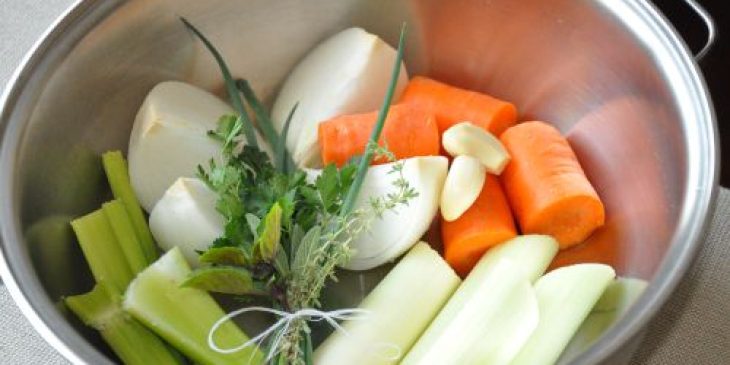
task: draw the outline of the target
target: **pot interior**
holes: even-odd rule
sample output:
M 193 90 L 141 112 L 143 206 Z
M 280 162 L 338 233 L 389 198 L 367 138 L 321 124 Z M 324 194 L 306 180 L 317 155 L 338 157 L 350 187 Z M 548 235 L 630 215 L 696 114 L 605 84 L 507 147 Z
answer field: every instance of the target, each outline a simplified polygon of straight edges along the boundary
M 205 1 L 141 0 L 109 5 L 100 10 L 88 5 L 86 12 L 99 17 L 80 32 L 67 32 L 73 39 L 39 78 L 21 133 L 16 165 L 20 220 L 24 233 L 40 222 L 76 216 L 91 211 L 109 196 L 97 154 L 110 149 L 126 149 L 134 116 L 145 95 L 157 82 L 173 79 L 187 81 L 222 95 L 222 80 L 211 56 L 177 19 L 183 15 L 200 28 L 221 50 L 236 76 L 247 77 L 259 94 L 270 103 L 285 76 L 307 51 L 330 34 L 350 26 L 360 26 L 395 44 L 402 21 L 409 23 L 406 60 L 409 75 L 427 75 L 458 86 L 482 91 L 517 104 L 521 120 L 542 120 L 554 124 L 568 136 L 586 172 L 606 205 L 607 224 L 583 245 L 561 253 L 555 263 L 563 265 L 585 259 L 588 245 L 603 247 L 601 261 L 616 267 L 618 274 L 652 280 L 678 231 L 686 195 L 690 154 L 682 106 L 676 94 L 676 84 L 648 41 L 608 6 L 608 1 L 540 0 L 494 0 L 418 1 L 358 0 Z M 29 238 L 26 247 L 50 299 L 91 289 L 91 282 L 77 251 L 57 253 L 60 267 L 50 268 L 39 265 L 38 243 Z M 359 299 L 363 293 L 352 293 L 350 299 Z M 62 278 L 52 270 L 67 272 Z

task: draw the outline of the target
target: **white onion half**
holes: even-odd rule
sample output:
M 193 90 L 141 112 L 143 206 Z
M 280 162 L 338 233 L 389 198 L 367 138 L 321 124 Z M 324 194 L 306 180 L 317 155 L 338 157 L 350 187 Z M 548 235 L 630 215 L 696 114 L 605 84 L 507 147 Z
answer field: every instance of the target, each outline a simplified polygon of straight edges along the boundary
M 374 218 L 370 227 L 351 243 L 355 253 L 344 268 L 354 270 L 367 270 L 394 260 L 419 241 L 429 227 L 438 210 L 441 191 L 447 174 L 448 160 L 443 156 L 413 157 L 396 163 L 403 163 L 403 176 L 419 195 L 410 200 L 407 205 L 400 205 L 394 209 L 386 212 L 379 218 Z M 392 172 L 393 163 L 369 167 L 356 207 L 369 210 L 370 199 L 384 196 L 398 190 L 392 183 L 399 175 Z

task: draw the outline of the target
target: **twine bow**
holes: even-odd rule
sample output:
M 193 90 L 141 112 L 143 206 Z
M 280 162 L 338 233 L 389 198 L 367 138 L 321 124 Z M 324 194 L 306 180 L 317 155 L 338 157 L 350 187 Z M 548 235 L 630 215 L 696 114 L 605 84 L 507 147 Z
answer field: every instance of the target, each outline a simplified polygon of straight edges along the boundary
M 336 330 L 346 334 L 348 332 L 336 321 L 341 320 L 363 320 L 371 313 L 366 310 L 354 308 L 329 311 L 323 311 L 311 308 L 306 308 L 298 310 L 292 313 L 271 308 L 256 306 L 239 309 L 229 313 L 218 320 L 211 328 L 208 334 L 207 342 L 209 347 L 214 351 L 225 354 L 231 354 L 252 346 L 259 346 L 272 335 L 278 331 L 276 335 L 273 339 L 269 347 L 269 351 L 266 358 L 266 362 L 270 361 L 276 354 L 279 345 L 284 335 L 288 330 L 292 322 L 298 319 L 304 319 L 311 322 L 326 321 Z M 215 332 L 227 321 L 247 312 L 260 312 L 269 313 L 279 317 L 275 323 L 261 333 L 242 344 L 234 347 L 226 348 L 222 348 L 217 345 L 214 338 Z

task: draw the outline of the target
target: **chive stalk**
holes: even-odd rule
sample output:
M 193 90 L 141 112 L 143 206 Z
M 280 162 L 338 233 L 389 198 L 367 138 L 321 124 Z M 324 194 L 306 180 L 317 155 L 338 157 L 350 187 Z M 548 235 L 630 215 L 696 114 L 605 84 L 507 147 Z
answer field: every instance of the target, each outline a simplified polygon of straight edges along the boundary
M 107 342 L 123 363 L 128 365 L 161 364 L 181 364 L 177 357 L 166 345 L 161 339 L 137 321 L 124 312 L 121 307 L 121 297 L 113 286 L 102 281 L 97 284 L 92 291 L 86 294 L 68 297 L 64 301 L 67 307 L 72 311 L 86 324 L 98 330 L 103 338 Z
M 405 39 L 407 31 L 407 26 L 404 22 L 401 29 L 398 47 L 389 85 L 375 125 L 372 131 L 364 154 L 360 160 L 355 178 L 342 205 L 341 215 L 346 215 L 352 212 L 370 164 L 374 156 L 374 151 L 371 146 L 377 145 L 379 139 L 382 132 L 395 91 L 400 72 L 404 49 Z
M 269 114 L 263 106 L 261 102 L 255 94 L 248 81 L 244 79 L 238 79 L 236 82 L 236 86 L 243 96 L 246 102 L 251 108 L 256 118 L 257 124 L 270 145 L 271 146 L 277 146 L 279 137 L 274 127 Z
M 194 26 L 187 20 L 187 19 L 180 17 L 185 26 L 189 29 L 197 36 L 214 57 L 220 69 L 224 79 L 225 87 L 232 105 L 238 113 L 238 117 L 236 121 L 237 128 L 242 128 L 248 145 L 254 147 L 258 147 L 258 145 L 252 123 L 245 109 L 241 98 L 238 92 L 235 81 L 232 76 L 230 71 L 222 56 L 210 41 Z
M 119 150 L 103 153 L 102 157 L 103 165 L 114 197 L 122 201 L 131 221 L 139 243 L 146 259 L 148 265 L 155 261 L 159 255 L 150 230 L 141 207 L 132 188 L 126 161 Z

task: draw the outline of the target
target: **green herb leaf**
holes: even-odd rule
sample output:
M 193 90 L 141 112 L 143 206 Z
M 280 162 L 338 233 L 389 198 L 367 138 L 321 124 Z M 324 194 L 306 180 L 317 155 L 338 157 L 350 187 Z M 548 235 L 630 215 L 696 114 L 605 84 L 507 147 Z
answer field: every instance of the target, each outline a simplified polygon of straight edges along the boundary
M 204 263 L 221 265 L 244 266 L 250 263 L 250 260 L 245 251 L 238 247 L 229 247 L 212 247 L 205 251 L 199 258 L 200 262 Z
M 263 295 L 266 293 L 263 287 L 255 283 L 250 272 L 244 268 L 228 266 L 211 266 L 197 269 L 190 273 L 189 277 L 180 285 L 186 287 L 194 287 L 203 290 L 227 294 L 246 295 Z
M 302 237 L 297 246 L 291 265 L 291 270 L 294 275 L 301 274 L 306 268 L 307 264 L 311 262 L 311 258 L 317 249 L 321 236 L 321 226 L 314 226 Z
M 261 219 L 255 215 L 248 212 L 245 216 L 248 226 L 253 235 L 253 240 L 256 241 L 259 239 L 258 233 L 261 222 Z
M 261 260 L 266 261 L 272 261 L 276 256 L 277 250 L 279 249 L 281 236 L 281 229 L 282 207 L 277 203 L 275 203 L 270 210 L 263 221 L 263 229 L 260 236 L 257 241 L 256 252 Z

